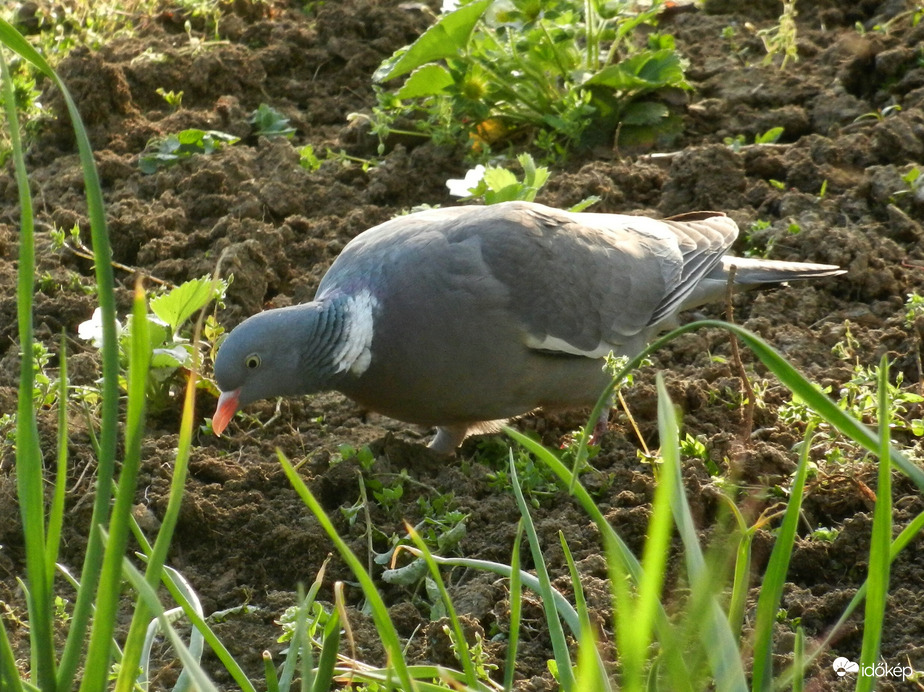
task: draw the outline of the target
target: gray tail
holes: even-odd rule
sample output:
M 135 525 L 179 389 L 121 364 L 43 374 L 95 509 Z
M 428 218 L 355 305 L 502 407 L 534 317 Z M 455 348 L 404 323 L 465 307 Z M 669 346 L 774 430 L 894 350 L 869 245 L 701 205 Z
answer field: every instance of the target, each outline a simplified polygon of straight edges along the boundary
M 764 285 L 777 284 L 795 280 L 802 280 L 841 275 L 847 271 L 834 265 L 757 259 L 735 257 L 725 255 L 719 264 L 706 275 L 683 301 L 680 309 L 691 309 L 707 303 L 724 300 L 727 289 L 727 281 L 731 266 L 735 267 L 734 284 L 740 289 L 754 289 Z
M 818 278 L 845 274 L 846 270 L 834 265 L 770 260 L 724 256 L 720 265 L 710 273 L 709 279 L 726 279 L 732 266 L 735 267 L 734 283 L 746 286 Z

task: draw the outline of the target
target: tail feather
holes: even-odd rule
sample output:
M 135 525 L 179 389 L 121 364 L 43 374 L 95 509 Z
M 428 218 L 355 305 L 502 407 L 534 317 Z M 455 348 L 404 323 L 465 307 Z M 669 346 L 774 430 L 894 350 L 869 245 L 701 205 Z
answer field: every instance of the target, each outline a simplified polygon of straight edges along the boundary
M 746 290 L 769 284 L 777 284 L 789 281 L 811 279 L 841 275 L 847 271 L 834 265 L 735 257 L 726 255 L 722 259 L 721 263 L 699 282 L 692 293 L 684 299 L 680 309 L 685 310 L 697 307 L 707 303 L 723 300 L 727 290 L 727 282 L 731 268 L 735 267 L 734 284 L 740 289 Z
M 710 274 L 709 279 L 715 279 L 726 280 L 731 268 L 735 268 L 734 283 L 744 285 L 757 285 L 767 283 L 775 283 L 840 275 L 847 271 L 834 265 L 747 258 L 724 256 L 721 265 Z

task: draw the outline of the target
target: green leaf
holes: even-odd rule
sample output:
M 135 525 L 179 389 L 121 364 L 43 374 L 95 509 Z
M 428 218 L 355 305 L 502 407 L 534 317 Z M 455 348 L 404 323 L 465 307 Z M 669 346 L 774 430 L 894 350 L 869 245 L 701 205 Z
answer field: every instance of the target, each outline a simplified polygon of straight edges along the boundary
M 452 76 L 443 66 L 436 64 L 428 64 L 414 71 L 407 80 L 403 86 L 396 94 L 399 99 L 408 99 L 434 95 L 444 92 L 446 88 L 454 83 Z
M 252 113 L 249 122 L 254 128 L 256 134 L 264 137 L 283 136 L 290 138 L 295 134 L 296 130 L 290 126 L 290 120 L 277 110 L 262 102 L 259 107 Z
M 442 17 L 405 50 L 398 51 L 390 58 L 384 61 L 372 77 L 375 82 L 384 82 L 407 73 L 421 66 L 438 60 L 457 56 L 467 45 L 475 25 L 493 0 L 476 0 Z
M 177 345 L 170 348 L 157 348 L 153 350 L 151 360 L 151 369 L 163 368 L 167 368 L 172 370 L 191 363 L 191 354 L 181 345 Z
M 192 145 L 200 147 L 206 135 L 206 131 L 196 128 L 192 128 L 182 131 L 173 136 L 180 145 Z
M 624 110 L 620 119 L 623 124 L 630 125 L 656 125 L 669 115 L 669 110 L 663 103 L 647 101 L 641 101 L 628 104 Z
M 169 325 L 174 332 L 196 312 L 202 308 L 214 297 L 223 293 L 223 289 L 216 289 L 211 278 L 207 276 L 188 281 L 164 295 L 156 297 L 150 301 L 150 308 L 155 315 Z
M 677 54 L 667 50 L 644 52 L 633 56 L 617 64 L 607 66 L 584 83 L 590 86 L 603 86 L 622 91 L 651 90 L 668 86 L 686 87 L 681 61 Z
M 762 134 L 755 136 L 755 144 L 773 143 L 777 142 L 784 131 L 784 127 L 775 127 L 768 130 Z
M 483 179 L 489 190 L 499 192 L 505 188 L 518 184 L 515 174 L 507 169 L 498 167 L 488 167 L 485 171 Z

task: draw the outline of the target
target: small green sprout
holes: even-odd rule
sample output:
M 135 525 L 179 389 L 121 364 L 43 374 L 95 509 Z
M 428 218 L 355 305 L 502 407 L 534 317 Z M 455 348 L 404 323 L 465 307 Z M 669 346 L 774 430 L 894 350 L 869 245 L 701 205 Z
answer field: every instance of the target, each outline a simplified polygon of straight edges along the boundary
M 756 145 L 776 143 L 780 138 L 784 132 L 784 127 L 774 127 L 762 133 L 759 133 L 754 136 L 754 144 Z M 738 134 L 733 137 L 727 137 L 723 138 L 723 143 L 730 147 L 733 151 L 738 152 L 746 145 L 746 138 L 744 134 Z
M 345 443 L 338 446 L 338 450 L 339 458 L 333 458 L 330 462 L 332 466 L 349 459 L 355 459 L 360 465 L 361 469 L 365 472 L 369 471 L 373 466 L 375 459 L 374 454 L 367 444 L 357 449 L 351 445 Z
M 810 537 L 814 540 L 822 542 L 833 543 L 837 538 L 840 532 L 838 529 L 822 527 L 818 527 L 813 530 Z
M 296 132 L 295 128 L 291 127 L 289 118 L 285 117 L 282 113 L 266 104 L 262 104 L 252 113 L 249 122 L 253 126 L 255 134 L 259 136 L 270 137 L 282 136 L 291 139 Z
M 758 36 L 761 40 L 767 53 L 762 64 L 769 65 L 778 53 L 783 55 L 779 69 L 784 70 L 790 60 L 794 62 L 798 61 L 797 34 L 795 0 L 782 0 L 782 13 L 779 18 L 777 25 L 757 32 Z
M 162 88 L 157 88 L 156 93 L 161 96 L 168 105 L 172 111 L 178 111 L 181 107 L 184 93 L 182 90 L 178 92 L 168 91 Z
M 776 143 L 780 138 L 784 132 L 784 127 L 780 126 L 769 129 L 762 133 L 755 135 L 754 144 L 767 144 Z
M 171 166 L 196 154 L 211 154 L 219 150 L 226 145 L 232 145 L 238 142 L 240 138 L 220 131 L 195 129 L 188 129 L 162 139 L 152 141 L 147 148 L 148 153 L 142 154 L 139 160 L 139 165 L 143 173 L 152 174 L 162 168 Z
M 914 324 L 918 317 L 924 316 L 924 297 L 916 292 L 912 292 L 907 295 L 907 299 L 905 305 L 905 322 L 909 327 Z
M 734 152 L 738 152 L 746 144 L 746 137 L 742 134 L 738 134 L 733 137 L 729 136 L 723 138 L 723 143 L 731 148 Z
M 897 104 L 892 104 L 892 105 L 862 114 L 856 117 L 853 122 L 860 122 L 864 120 L 871 119 L 879 121 L 883 120 L 891 115 L 896 114 L 902 111 L 902 107 Z
M 298 149 L 299 157 L 299 165 L 303 168 L 310 171 L 315 171 L 319 169 L 321 165 L 321 161 L 317 156 L 312 145 L 306 143 L 306 145 Z

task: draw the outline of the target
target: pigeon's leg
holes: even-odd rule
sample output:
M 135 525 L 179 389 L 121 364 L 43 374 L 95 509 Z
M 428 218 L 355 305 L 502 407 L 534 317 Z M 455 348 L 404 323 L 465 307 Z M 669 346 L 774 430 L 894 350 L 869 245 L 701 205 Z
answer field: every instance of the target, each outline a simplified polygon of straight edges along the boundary
M 595 423 L 591 437 L 588 443 L 591 445 L 597 445 L 599 444 L 603 434 L 607 431 L 609 415 L 612 406 L 614 402 L 614 394 L 608 400 L 602 409 L 598 418 Z
M 453 454 L 458 446 L 462 443 L 467 436 L 470 426 L 467 424 L 457 424 L 459 425 L 444 426 L 438 427 L 436 437 L 429 443 L 428 447 L 437 452 L 445 454 Z

